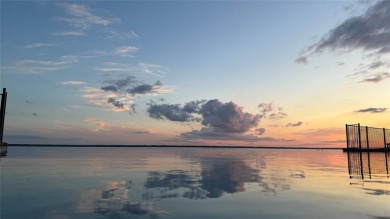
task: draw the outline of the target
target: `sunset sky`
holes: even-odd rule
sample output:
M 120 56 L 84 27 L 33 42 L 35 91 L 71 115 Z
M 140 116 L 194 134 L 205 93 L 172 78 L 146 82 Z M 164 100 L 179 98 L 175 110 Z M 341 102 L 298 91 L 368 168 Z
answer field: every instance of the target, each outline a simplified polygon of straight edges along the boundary
M 7 87 L 8 97 L 4 140 L 9 143 L 54 144 L 95 144 L 210 145 L 291 146 L 320 147 L 345 147 L 345 124 L 359 123 L 374 127 L 390 127 L 390 1 L 138 1 L 1 1 L 1 87 Z

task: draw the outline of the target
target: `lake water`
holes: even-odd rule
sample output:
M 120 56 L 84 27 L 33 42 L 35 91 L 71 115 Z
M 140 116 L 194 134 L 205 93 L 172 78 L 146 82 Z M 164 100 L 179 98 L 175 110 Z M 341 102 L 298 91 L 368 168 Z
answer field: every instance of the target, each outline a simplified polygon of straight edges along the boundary
M 390 157 L 384 153 L 347 154 L 339 150 L 287 150 L 265 149 L 217 149 L 195 148 L 103 148 L 47 147 L 9 147 L 7 157 L 1 159 L 1 219 L 31 218 L 38 219 L 47 219 L 154 218 L 199 218 L 203 219 L 228 218 L 297 218 L 301 219 L 310 218 L 366 218 L 379 219 L 390 218 L 390 186 L 389 171 Z

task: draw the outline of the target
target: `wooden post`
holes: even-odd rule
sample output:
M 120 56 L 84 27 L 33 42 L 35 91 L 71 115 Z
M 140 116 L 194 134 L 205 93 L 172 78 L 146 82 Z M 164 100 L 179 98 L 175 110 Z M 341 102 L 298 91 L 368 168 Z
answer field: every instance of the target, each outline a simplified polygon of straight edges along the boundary
M 6 104 L 7 96 L 6 88 L 3 88 L 3 91 L 1 101 L 1 105 L 0 116 L 1 114 L 0 123 L 0 142 L 3 142 L 3 138 L 4 124 L 6 108 Z
M 358 123 L 358 139 L 359 143 L 358 141 L 359 147 L 360 151 L 362 149 L 361 146 L 361 136 L 360 123 Z
M 347 148 L 349 148 L 349 135 L 348 124 L 346 124 L 346 134 Z
M 359 151 L 360 159 L 360 164 L 361 176 L 363 180 L 364 178 L 364 173 L 363 164 L 363 160 L 362 151 Z
M 369 177 L 371 180 L 371 166 L 370 157 L 370 153 L 371 152 L 367 151 L 367 159 L 368 165 Z
M 386 143 L 386 130 L 387 129 L 383 128 L 384 142 L 384 148 L 388 147 L 387 146 Z
M 388 179 L 389 177 L 389 172 L 388 165 L 388 161 L 387 157 L 388 153 L 383 153 L 385 157 L 386 171 Z
M 366 140 L 367 148 L 369 151 L 369 139 L 368 132 L 368 128 L 366 125 Z

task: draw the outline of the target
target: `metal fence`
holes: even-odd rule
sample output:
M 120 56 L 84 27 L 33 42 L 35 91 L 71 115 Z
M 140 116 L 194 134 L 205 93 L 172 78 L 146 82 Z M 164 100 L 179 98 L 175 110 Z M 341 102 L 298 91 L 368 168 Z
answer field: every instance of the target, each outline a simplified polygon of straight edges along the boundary
M 390 129 L 381 128 L 377 128 L 364 126 L 360 126 L 360 124 L 354 124 L 350 125 L 346 124 L 346 130 L 347 148 L 352 149 L 357 149 L 368 150 L 373 149 L 390 148 Z

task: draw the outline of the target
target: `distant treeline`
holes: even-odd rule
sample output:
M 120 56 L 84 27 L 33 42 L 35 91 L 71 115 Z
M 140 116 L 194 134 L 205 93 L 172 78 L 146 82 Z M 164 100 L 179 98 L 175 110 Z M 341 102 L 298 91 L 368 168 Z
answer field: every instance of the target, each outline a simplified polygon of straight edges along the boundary
M 56 144 L 9 144 L 9 146 L 25 146 L 46 147 L 123 147 L 144 148 L 224 148 L 224 149 L 228 148 L 232 148 L 259 149 L 299 149 L 320 150 L 340 150 L 343 148 L 339 148 L 315 147 L 289 147 L 285 146 L 283 147 L 277 146 L 273 147 L 269 146 L 218 146 L 212 145 L 208 146 L 202 145 L 80 145 L 76 144 L 72 145 Z

